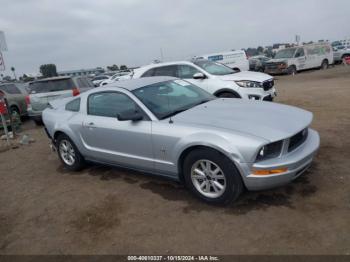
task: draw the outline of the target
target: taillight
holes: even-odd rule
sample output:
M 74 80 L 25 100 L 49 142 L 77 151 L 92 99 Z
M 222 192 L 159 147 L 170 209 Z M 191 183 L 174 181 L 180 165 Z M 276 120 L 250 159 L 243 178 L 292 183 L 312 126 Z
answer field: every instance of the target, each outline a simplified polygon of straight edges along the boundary
M 30 97 L 28 94 L 25 98 L 25 103 L 26 101 L 27 107 L 30 103 Z
M 73 96 L 76 96 L 80 94 L 80 92 L 78 88 L 73 88 L 72 91 Z

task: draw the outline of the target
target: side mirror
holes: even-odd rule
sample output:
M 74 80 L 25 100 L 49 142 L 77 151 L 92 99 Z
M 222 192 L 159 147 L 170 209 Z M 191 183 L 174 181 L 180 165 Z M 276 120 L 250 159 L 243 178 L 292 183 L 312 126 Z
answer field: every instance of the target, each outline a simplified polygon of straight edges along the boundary
M 193 79 L 205 79 L 206 77 L 203 73 L 197 72 L 199 73 L 195 73 L 193 76 Z
M 117 119 L 120 121 L 139 121 L 143 119 L 143 115 L 137 111 L 130 112 L 130 111 L 128 112 L 124 112 L 117 114 Z

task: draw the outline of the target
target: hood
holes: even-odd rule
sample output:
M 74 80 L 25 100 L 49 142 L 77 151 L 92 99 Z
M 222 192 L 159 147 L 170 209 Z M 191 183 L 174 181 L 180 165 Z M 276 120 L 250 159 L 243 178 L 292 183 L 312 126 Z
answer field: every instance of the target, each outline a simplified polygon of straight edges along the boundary
M 287 63 L 287 59 L 283 58 L 279 58 L 281 59 L 271 59 L 265 63 L 268 63 L 266 64 L 271 63 L 284 63 L 282 62 Z
M 221 80 L 228 81 L 232 81 L 249 80 L 259 82 L 263 82 L 267 80 L 272 79 L 272 76 L 268 75 L 268 74 L 256 72 L 247 71 L 244 71 L 240 72 L 232 74 L 220 76 L 218 76 Z
M 271 142 L 276 141 L 290 137 L 310 125 L 313 117 L 310 112 L 294 107 L 270 102 L 256 101 L 237 99 L 216 99 L 207 103 L 195 107 L 172 117 L 174 124 L 178 122 L 220 128 L 251 135 L 262 138 Z

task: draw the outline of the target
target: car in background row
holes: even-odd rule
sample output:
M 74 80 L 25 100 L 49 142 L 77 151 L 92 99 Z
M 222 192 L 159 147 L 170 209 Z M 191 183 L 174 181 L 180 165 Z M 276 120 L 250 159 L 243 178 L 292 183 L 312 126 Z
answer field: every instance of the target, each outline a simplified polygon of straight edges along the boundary
M 237 199 L 243 190 L 261 190 L 287 184 L 298 177 L 309 168 L 320 142 L 318 133 L 309 127 L 312 121 L 312 113 L 290 106 L 274 103 L 216 98 L 202 89 L 186 81 L 168 77 L 149 77 L 133 80 L 121 81 L 88 91 L 76 98 L 63 99 L 50 102 L 50 106 L 43 113 L 43 120 L 47 133 L 58 153 L 60 160 L 68 170 L 76 171 L 81 169 L 87 161 L 128 168 L 146 173 L 152 173 L 184 182 L 189 190 L 202 200 L 214 204 L 227 204 Z
M 249 70 L 251 71 L 264 72 L 265 70 L 265 66 L 268 61 L 272 59 L 263 55 L 257 55 L 259 56 L 254 56 L 249 58 Z
M 110 78 L 109 76 L 105 75 L 99 75 L 97 76 L 92 79 L 92 83 L 93 83 L 95 87 L 98 87 L 101 83 L 102 82 Z
M 119 72 L 115 74 L 111 77 L 107 79 L 102 81 L 99 85 L 100 86 L 106 85 L 114 82 L 119 81 L 119 79 L 123 76 L 125 76 L 131 74 L 131 72 L 129 71 L 122 71 L 124 72 Z
M 338 64 L 341 63 L 348 58 L 350 58 L 350 46 L 336 46 L 338 47 L 333 47 L 334 57 L 334 62 Z
M 236 71 L 248 71 L 249 69 L 249 63 L 247 57 L 247 56 L 244 50 L 233 50 L 235 51 L 222 52 L 203 55 L 197 56 L 194 58 L 199 59 L 205 59 L 211 61 L 220 63 L 225 65 Z
M 195 59 L 193 62 L 187 61 L 172 62 L 153 64 L 139 68 L 135 70 L 132 78 L 139 78 L 157 76 L 170 76 L 184 79 L 218 97 L 235 98 L 258 100 L 272 101 L 276 94 L 276 90 L 274 86 L 274 79 L 269 75 L 262 73 L 245 71 L 243 72 L 237 72 L 230 68 L 222 64 L 202 59 Z
M 80 93 L 88 90 L 94 88 L 93 83 L 86 77 L 53 77 L 51 78 L 46 78 L 31 82 L 28 84 L 29 93 L 26 97 L 26 101 L 28 108 L 28 114 L 30 118 L 34 120 L 36 124 L 40 125 L 42 122 L 42 111 L 47 107 L 49 102 L 53 100 L 68 97 L 79 95 Z
M 0 84 L 0 91 L 5 94 L 4 95 L 4 96 L 8 103 L 10 113 L 13 114 L 17 114 L 20 116 L 26 116 L 27 114 L 27 106 L 25 98 L 25 94 L 20 90 L 24 89 L 24 85 L 19 83 L 6 83 L 4 84 Z
M 334 63 L 333 50 L 329 43 L 318 43 L 316 44 L 310 44 L 279 50 L 276 54 L 274 58 L 269 61 L 265 64 L 265 72 L 269 74 L 290 74 L 295 75 L 298 71 L 315 68 L 327 69 L 329 65 Z

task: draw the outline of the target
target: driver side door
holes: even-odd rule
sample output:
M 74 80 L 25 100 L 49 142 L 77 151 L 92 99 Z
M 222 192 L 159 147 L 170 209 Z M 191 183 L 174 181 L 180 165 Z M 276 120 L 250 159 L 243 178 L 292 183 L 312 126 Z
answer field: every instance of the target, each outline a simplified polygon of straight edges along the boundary
M 297 62 L 297 69 L 300 70 L 306 69 L 308 68 L 306 62 L 306 58 L 305 53 L 303 48 L 298 48 L 295 54 L 295 58 Z
M 87 100 L 87 113 L 84 118 L 81 130 L 81 138 L 84 145 L 88 152 L 88 156 L 94 160 L 118 165 L 128 167 L 152 171 L 154 163 L 152 146 L 151 127 L 152 123 L 146 113 L 139 107 L 135 101 L 126 94 L 115 91 L 101 91 L 101 92 L 90 94 Z M 142 114 L 143 119 L 139 121 L 119 121 L 116 116 L 122 112 L 131 112 L 136 111 Z

